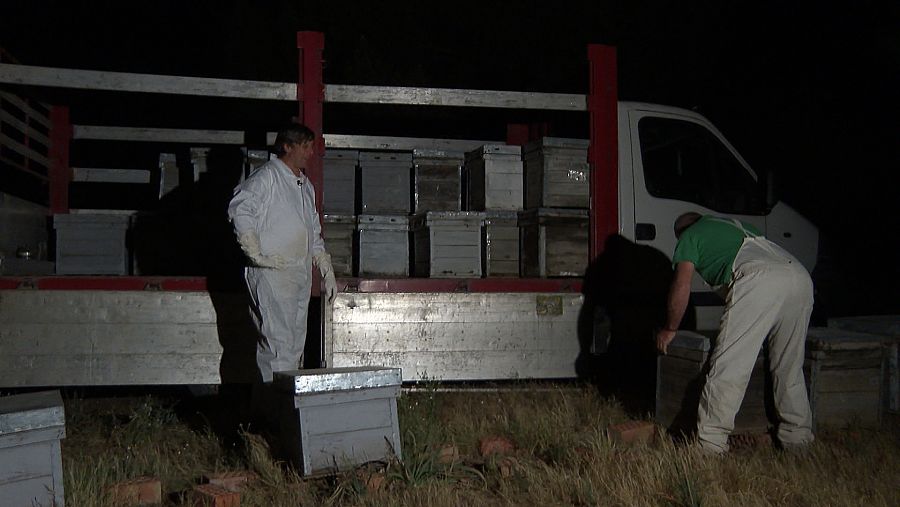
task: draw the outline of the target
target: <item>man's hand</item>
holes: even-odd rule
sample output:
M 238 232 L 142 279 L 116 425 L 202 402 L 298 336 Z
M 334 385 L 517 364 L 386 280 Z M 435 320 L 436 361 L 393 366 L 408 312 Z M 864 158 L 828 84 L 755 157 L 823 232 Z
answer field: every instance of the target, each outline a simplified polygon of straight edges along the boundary
M 675 338 L 677 332 L 672 330 L 666 329 L 662 329 L 657 332 L 656 338 L 657 348 L 660 353 L 664 355 L 667 354 L 667 347 L 671 341 Z
M 283 269 L 288 266 L 288 262 L 282 257 L 278 255 L 262 255 L 257 235 L 253 233 L 246 233 L 238 236 L 238 241 L 243 251 L 254 266 L 264 268 Z
M 329 304 L 332 304 L 337 294 L 337 287 L 330 255 L 326 252 L 322 252 L 314 257 L 314 260 L 323 278 L 323 295 L 327 300 Z
M 334 302 L 337 292 L 337 287 L 335 278 L 333 272 L 328 272 L 324 278 L 324 295 L 330 305 Z

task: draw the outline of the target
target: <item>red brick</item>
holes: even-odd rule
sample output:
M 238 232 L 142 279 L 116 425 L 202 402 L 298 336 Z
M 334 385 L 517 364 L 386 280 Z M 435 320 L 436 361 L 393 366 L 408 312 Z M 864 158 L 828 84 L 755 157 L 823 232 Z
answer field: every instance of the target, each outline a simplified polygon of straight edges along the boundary
M 459 460 L 459 452 L 456 446 L 451 444 L 447 444 L 442 446 L 438 452 L 437 461 L 441 464 L 450 464 L 455 462 Z
M 216 473 L 204 476 L 207 483 L 222 487 L 231 491 L 240 491 L 247 485 L 255 481 L 259 478 L 254 472 L 246 470 L 232 471 Z
M 479 446 L 481 456 L 485 457 L 496 454 L 501 455 L 511 454 L 515 448 L 514 444 L 507 438 L 499 436 L 491 436 L 480 439 Z
M 386 480 L 385 473 L 377 472 L 370 475 L 365 481 L 366 488 L 370 492 L 374 492 L 380 490 L 383 486 Z
M 139 477 L 129 480 L 114 484 L 108 488 L 114 504 L 129 507 L 134 506 L 153 505 L 161 503 L 162 492 L 160 479 L 152 477 Z
M 650 444 L 655 440 L 656 428 L 654 424 L 648 421 L 641 421 L 633 420 L 623 423 L 609 426 L 608 431 L 609 437 L 614 441 L 626 444 L 632 444 L 642 442 L 646 444 Z
M 193 493 L 194 505 L 198 507 L 239 507 L 241 496 L 239 492 L 231 491 L 220 486 L 209 484 L 203 484 L 193 487 Z

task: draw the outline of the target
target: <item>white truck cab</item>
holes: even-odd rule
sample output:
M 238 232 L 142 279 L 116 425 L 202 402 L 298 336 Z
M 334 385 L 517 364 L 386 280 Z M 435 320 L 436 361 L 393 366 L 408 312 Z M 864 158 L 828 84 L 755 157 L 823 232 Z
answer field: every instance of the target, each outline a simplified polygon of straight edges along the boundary
M 818 228 L 786 204 L 774 200 L 766 178 L 754 171 L 719 131 L 703 115 L 683 109 L 637 102 L 619 102 L 618 116 L 619 168 L 619 230 L 623 236 L 638 243 L 655 247 L 671 258 L 676 242 L 672 223 L 680 214 L 691 211 L 735 218 L 754 225 L 770 239 L 794 254 L 810 272 L 815 267 L 818 245 Z M 717 329 L 722 310 L 721 302 L 696 274 L 691 292 L 697 310 L 697 329 Z

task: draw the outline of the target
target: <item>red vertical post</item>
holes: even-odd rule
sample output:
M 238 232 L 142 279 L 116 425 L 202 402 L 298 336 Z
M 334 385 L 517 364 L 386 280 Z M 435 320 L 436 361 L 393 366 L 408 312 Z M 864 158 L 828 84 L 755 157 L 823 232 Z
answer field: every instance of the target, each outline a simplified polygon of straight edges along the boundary
M 297 91 L 297 97 L 299 104 L 298 120 L 314 132 L 315 136 L 315 154 L 308 160 L 305 174 L 312 184 L 315 190 L 316 207 L 319 214 L 321 226 L 323 190 L 323 160 L 325 149 L 323 133 L 323 106 L 325 91 L 323 79 L 323 64 L 324 34 L 320 32 L 297 32 L 297 42 L 299 62 L 299 71 Z M 313 276 L 312 295 L 316 296 L 320 295 L 320 276 Z
M 323 64 L 324 34 L 320 32 L 297 32 L 297 44 L 299 56 L 299 76 L 297 92 L 297 96 L 299 103 L 299 120 L 316 134 L 316 148 L 315 155 L 309 160 L 306 170 L 306 175 L 312 183 L 316 191 L 317 208 L 321 213 L 322 205 L 322 164 L 325 148 L 323 134 L 323 106 L 325 90 L 323 80 Z
M 619 214 L 618 191 L 617 72 L 615 47 L 590 43 L 588 47 L 588 57 L 590 68 L 590 90 L 587 100 L 590 123 L 590 143 L 588 153 L 588 159 L 592 168 L 590 186 L 590 257 L 593 262 L 603 251 L 607 238 L 618 233 Z
M 69 213 L 69 201 L 68 196 L 69 184 L 72 178 L 71 171 L 69 167 L 69 147 L 72 136 L 72 128 L 70 123 L 69 108 L 62 106 L 55 106 L 50 109 L 50 118 L 51 122 L 49 156 L 50 165 L 48 169 L 49 183 L 49 206 L 51 214 L 64 213 Z

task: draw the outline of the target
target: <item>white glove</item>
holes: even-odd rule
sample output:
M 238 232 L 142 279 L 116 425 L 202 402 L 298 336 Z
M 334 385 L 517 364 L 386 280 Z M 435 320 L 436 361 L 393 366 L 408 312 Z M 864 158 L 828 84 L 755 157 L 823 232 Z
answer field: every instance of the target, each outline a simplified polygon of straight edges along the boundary
M 278 255 L 264 255 L 261 253 L 259 240 L 256 234 L 252 233 L 245 233 L 238 236 L 238 241 L 244 253 L 250 260 L 253 265 L 263 268 L 284 269 L 288 263 L 284 258 Z
M 330 255 L 327 253 L 321 253 L 314 258 L 317 266 L 324 280 L 323 295 L 327 300 L 329 304 L 333 303 L 337 293 L 337 287 Z

